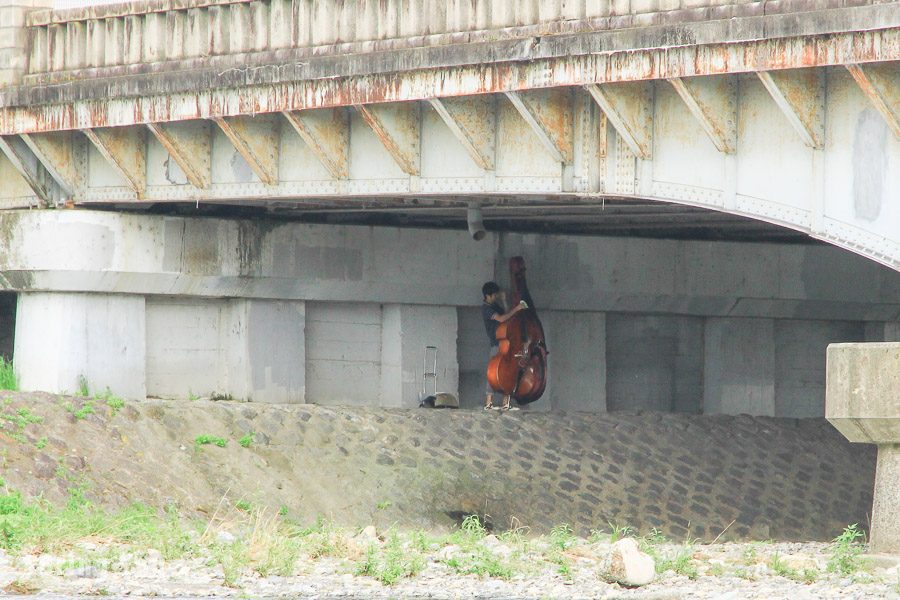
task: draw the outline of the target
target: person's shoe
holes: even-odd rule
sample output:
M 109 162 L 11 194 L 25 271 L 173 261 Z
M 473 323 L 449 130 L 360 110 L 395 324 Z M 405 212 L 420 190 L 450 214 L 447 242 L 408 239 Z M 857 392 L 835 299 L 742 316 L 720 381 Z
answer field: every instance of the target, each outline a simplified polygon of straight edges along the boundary
M 504 400 L 502 407 L 501 405 L 501 410 L 506 411 L 515 411 L 520 410 L 518 409 L 520 408 L 511 406 L 511 398 L 507 396 Z

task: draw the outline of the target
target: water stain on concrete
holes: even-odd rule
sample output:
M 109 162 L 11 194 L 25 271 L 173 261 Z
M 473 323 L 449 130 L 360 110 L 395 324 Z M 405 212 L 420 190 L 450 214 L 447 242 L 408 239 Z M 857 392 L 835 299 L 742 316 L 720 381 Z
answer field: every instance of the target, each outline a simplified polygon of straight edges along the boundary
M 853 148 L 853 195 L 854 209 L 856 217 L 870 221 L 876 220 L 880 214 L 884 190 L 884 183 L 887 170 L 887 150 L 888 128 L 883 119 L 871 108 L 860 113 L 855 132 Z

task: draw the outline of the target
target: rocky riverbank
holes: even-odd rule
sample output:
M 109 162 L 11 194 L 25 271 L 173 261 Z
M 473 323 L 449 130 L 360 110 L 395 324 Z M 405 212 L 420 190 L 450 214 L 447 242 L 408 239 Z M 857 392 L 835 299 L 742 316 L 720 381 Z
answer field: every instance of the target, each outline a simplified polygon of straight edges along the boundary
M 83 540 L 62 552 L 13 554 L 0 552 L 0 587 L 5 593 L 47 596 L 281 598 L 460 598 L 559 599 L 616 598 L 654 599 L 697 598 L 725 600 L 745 599 L 900 598 L 900 557 L 869 558 L 855 554 L 863 547 L 838 544 L 756 542 L 752 543 L 678 544 L 652 537 L 637 538 L 642 550 L 654 558 L 657 574 L 650 584 L 632 588 L 610 581 L 609 558 L 615 534 L 595 535 L 593 539 L 575 537 L 563 526 L 547 536 L 529 538 L 517 532 L 496 536 L 474 529 L 434 537 L 420 531 L 346 532 L 321 525 L 294 532 L 295 552 L 259 530 L 267 525 L 258 523 L 235 534 L 223 528 L 198 530 L 180 558 L 165 559 L 172 548 L 157 549 L 102 541 L 102 534 Z

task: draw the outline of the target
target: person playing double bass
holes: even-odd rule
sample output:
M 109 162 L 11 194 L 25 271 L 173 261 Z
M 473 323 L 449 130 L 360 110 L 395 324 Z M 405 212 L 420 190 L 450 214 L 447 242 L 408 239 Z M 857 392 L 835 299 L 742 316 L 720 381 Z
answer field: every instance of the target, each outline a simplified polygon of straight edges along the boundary
M 510 310 L 505 312 L 500 300 L 502 293 L 498 285 L 492 281 L 488 281 L 482 287 L 483 301 L 482 308 L 482 316 L 489 342 L 488 361 L 497 353 L 499 343 L 496 336 L 496 331 L 499 324 L 507 321 L 519 312 L 528 307 L 524 300 Z M 486 398 L 484 409 L 488 410 L 493 408 L 493 398 L 494 390 L 490 383 L 486 380 L 485 386 Z M 511 405 L 511 395 L 505 395 L 500 410 L 519 410 Z

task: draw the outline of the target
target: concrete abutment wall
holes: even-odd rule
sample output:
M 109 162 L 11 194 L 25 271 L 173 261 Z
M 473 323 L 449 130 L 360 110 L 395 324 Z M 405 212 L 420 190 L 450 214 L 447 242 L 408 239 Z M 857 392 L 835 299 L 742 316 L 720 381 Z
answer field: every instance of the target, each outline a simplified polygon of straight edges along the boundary
M 529 409 L 563 411 L 649 410 L 804 417 L 824 415 L 824 349 L 829 342 L 882 341 L 898 334 L 900 274 L 832 247 L 500 234 L 475 244 L 463 232 L 198 219 L 80 211 L 27 211 L 0 214 L 6 250 L 0 253 L 0 282 L 20 295 L 14 355 L 24 389 L 74 391 L 83 375 L 93 388 L 131 397 L 224 396 L 265 402 L 408 407 L 417 405 L 421 394 L 424 345 L 438 345 L 438 389 L 460 394 L 462 407 L 475 408 L 483 401 L 483 371 L 487 342 L 479 316 L 480 285 L 490 278 L 506 284 L 506 258 L 523 254 L 529 266 L 529 285 L 540 310 L 550 350 L 551 381 L 545 397 Z

